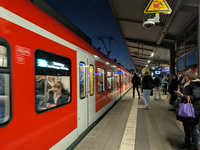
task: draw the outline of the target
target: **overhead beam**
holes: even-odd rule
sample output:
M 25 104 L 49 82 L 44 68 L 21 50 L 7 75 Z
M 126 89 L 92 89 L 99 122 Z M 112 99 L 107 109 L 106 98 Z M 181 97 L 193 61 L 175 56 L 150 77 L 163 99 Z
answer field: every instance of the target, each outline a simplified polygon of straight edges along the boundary
M 129 46 L 127 47 L 139 49 L 140 50 L 151 51 L 152 53 L 153 50 L 141 48 L 136 47 L 132 46 Z
M 166 40 L 170 40 L 171 41 L 176 42 L 176 40 L 174 36 L 167 35 L 164 37 L 164 41 L 166 38 Z
M 133 62 L 139 63 L 143 63 L 147 64 L 147 62 L 137 61 L 138 60 L 134 61 L 133 59 Z
M 133 65 L 141 68 L 143 68 L 144 66 L 137 65 Z
M 143 58 L 143 57 L 131 56 L 133 58 L 144 60 L 148 60 L 150 59 Z
M 139 56 L 140 55 L 141 57 L 141 55 L 146 56 L 150 57 L 152 55 L 141 54 L 143 53 L 138 53 L 138 55 L 137 54 L 136 56 Z M 134 53 L 136 52 L 131 52 L 129 53 Z M 134 55 L 135 57 L 135 55 L 135 54 Z
M 177 13 L 180 8 L 182 1 L 183 0 L 177 0 L 179 1 L 174 1 L 173 5 L 172 6 L 173 11 L 172 12 L 167 18 L 165 22 L 166 22 L 162 29 L 162 32 L 161 30 L 160 34 L 157 39 L 156 43 L 157 45 L 161 45 L 162 42 L 163 44 L 163 40 L 166 35 L 168 31 L 172 21 L 174 18 L 175 14 L 177 14 Z
M 169 48 L 169 49 L 174 46 L 174 44 L 172 45 L 168 43 L 163 43 L 159 45 L 155 44 L 157 43 L 145 41 L 132 39 L 130 38 L 125 38 L 128 42 L 137 43 L 144 43 L 142 44 L 154 47 L 158 47 Z

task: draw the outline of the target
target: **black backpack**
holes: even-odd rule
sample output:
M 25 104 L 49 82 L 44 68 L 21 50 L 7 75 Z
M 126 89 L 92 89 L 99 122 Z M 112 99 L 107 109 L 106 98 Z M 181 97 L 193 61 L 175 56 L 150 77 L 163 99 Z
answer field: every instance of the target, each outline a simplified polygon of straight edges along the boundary
M 153 79 L 149 79 L 148 82 L 148 87 L 151 89 L 155 88 L 154 87 L 154 83 Z

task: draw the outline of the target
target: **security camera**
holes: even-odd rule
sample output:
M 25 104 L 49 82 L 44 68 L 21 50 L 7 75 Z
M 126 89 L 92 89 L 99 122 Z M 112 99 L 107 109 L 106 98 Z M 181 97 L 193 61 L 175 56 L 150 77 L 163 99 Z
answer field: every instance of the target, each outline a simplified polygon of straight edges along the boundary
M 151 29 L 154 25 L 155 27 L 155 22 L 149 19 L 147 21 L 143 22 L 143 27 L 147 29 Z

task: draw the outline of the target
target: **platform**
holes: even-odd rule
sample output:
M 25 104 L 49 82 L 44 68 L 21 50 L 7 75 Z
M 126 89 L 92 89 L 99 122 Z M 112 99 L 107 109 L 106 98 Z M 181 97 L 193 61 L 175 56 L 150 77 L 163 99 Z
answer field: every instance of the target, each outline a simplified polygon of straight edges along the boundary
M 145 107 L 144 102 L 142 94 L 139 100 L 137 94 L 134 100 L 132 94 L 132 88 L 107 114 L 85 137 L 73 150 L 179 150 L 178 145 L 184 143 L 184 134 L 181 128 L 177 123 L 176 118 L 176 112 L 170 111 L 171 105 L 167 104 L 165 100 L 166 95 L 161 94 L 161 99 L 154 100 L 154 96 L 151 96 L 150 105 L 151 109 L 146 111 Z

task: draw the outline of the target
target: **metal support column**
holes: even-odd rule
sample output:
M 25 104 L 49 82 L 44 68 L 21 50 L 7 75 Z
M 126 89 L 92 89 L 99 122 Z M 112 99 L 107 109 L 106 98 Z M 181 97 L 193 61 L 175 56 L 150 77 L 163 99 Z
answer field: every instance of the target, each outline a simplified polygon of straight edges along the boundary
M 197 32 L 197 66 L 198 76 L 200 76 L 200 6 L 198 9 L 198 17 Z M 199 135 L 199 142 L 200 140 L 200 133 Z M 199 130 L 200 128 L 200 122 L 199 124 Z
M 170 80 L 173 80 L 172 79 L 172 78 L 175 72 L 175 62 L 176 54 L 175 47 L 176 46 L 170 48 Z M 170 82 L 171 82 L 172 81 L 170 81 Z
M 200 8 L 199 6 L 198 13 L 198 19 L 197 32 L 197 66 L 198 76 L 200 76 Z

